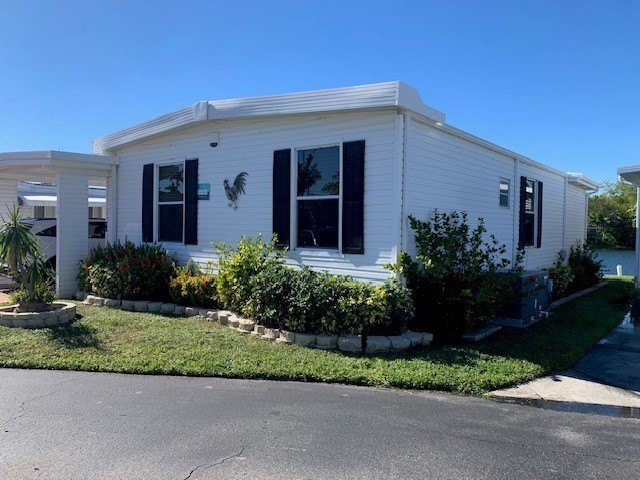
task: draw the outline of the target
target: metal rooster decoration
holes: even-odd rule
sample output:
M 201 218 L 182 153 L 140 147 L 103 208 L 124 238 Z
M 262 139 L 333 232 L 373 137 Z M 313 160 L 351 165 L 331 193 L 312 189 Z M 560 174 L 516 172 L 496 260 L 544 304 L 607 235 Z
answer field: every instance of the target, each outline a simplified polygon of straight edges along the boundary
M 241 195 L 245 193 L 246 180 L 247 172 L 241 172 L 236 176 L 232 186 L 230 185 L 228 180 L 226 179 L 223 181 L 225 192 L 227 199 L 231 202 L 227 205 L 230 207 L 233 207 L 234 210 L 238 208 L 237 201 Z

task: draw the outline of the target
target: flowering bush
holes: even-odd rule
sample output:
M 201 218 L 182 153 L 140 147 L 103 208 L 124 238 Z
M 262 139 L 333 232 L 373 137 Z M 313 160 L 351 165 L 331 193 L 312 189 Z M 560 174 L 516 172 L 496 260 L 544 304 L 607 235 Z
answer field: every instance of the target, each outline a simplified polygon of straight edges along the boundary
M 190 261 L 185 267 L 177 269 L 177 276 L 171 279 L 169 286 L 169 292 L 172 299 L 175 303 L 188 306 L 215 308 L 219 307 L 215 276 L 210 273 L 200 271 L 196 264 Z
M 92 292 L 99 296 L 116 299 L 164 301 L 169 300 L 169 284 L 171 279 L 175 274 L 175 268 L 172 259 L 167 251 L 157 244 L 145 244 L 137 245 L 127 240 L 123 243 L 119 242 L 95 247 L 81 263 L 78 275 L 78 282 L 81 290 Z

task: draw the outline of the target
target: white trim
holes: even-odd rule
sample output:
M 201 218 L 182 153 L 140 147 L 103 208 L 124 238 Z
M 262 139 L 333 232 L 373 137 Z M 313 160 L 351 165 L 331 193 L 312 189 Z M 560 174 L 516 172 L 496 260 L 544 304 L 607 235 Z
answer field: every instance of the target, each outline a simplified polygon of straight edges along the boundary
M 404 221 L 403 205 L 404 197 L 404 187 L 403 183 L 405 151 L 404 147 L 405 125 L 405 116 L 397 114 L 394 119 L 395 140 L 394 141 L 394 178 L 392 215 L 393 223 L 391 256 L 392 262 L 396 262 L 399 254 L 402 250 L 402 225 Z
M 105 136 L 93 140 L 93 152 L 98 153 L 116 150 L 156 135 L 185 128 L 191 125 L 207 121 L 276 116 L 393 108 L 411 111 L 436 121 L 445 122 L 445 114 L 424 104 L 418 91 L 399 81 L 388 82 L 321 90 L 317 90 L 277 95 L 206 101 L 201 101 L 177 111 L 166 114 Z

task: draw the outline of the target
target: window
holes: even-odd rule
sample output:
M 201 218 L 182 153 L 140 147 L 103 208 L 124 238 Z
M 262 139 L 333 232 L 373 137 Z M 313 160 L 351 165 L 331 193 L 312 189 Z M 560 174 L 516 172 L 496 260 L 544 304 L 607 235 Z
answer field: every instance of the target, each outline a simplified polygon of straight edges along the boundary
M 56 237 L 57 235 L 57 227 L 58 226 L 54 225 L 45 229 L 44 229 L 36 234 L 37 236 L 50 237 Z
M 33 215 L 34 219 L 51 219 L 56 218 L 56 206 L 34 206 Z
M 499 187 L 499 206 L 502 207 L 509 208 L 510 200 L 510 180 L 505 178 L 500 178 Z
M 296 201 L 297 223 L 297 246 L 304 247 L 339 248 L 340 196 L 340 146 L 331 146 L 297 151 L 297 194 Z
M 525 202 L 524 213 L 524 245 L 529 246 L 534 245 L 534 242 L 536 230 L 536 224 L 537 208 L 536 201 L 537 203 L 536 194 L 536 182 L 530 179 L 526 179 L 526 188 L 524 198 Z
M 89 207 L 89 218 L 104 218 L 103 213 L 103 208 L 101 207 Z
M 158 167 L 157 227 L 157 240 L 161 242 L 183 242 L 184 182 L 184 166 L 183 162 L 169 165 L 162 165 Z
M 106 236 L 106 223 L 102 222 L 89 222 L 89 227 L 88 234 L 89 238 L 94 239 L 104 239 Z

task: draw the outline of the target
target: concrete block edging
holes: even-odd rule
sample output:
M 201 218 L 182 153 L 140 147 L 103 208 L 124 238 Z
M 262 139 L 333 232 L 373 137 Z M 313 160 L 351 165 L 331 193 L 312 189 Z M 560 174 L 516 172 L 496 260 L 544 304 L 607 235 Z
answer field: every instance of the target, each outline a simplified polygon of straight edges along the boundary
M 430 333 L 407 331 L 401 335 L 391 336 L 367 336 L 364 349 L 361 335 L 336 335 L 300 333 L 276 329 L 261 325 L 250 319 L 243 318 L 230 311 L 198 308 L 158 302 L 117 300 L 104 298 L 92 295 L 87 295 L 83 292 L 78 292 L 75 297 L 86 304 L 139 312 L 161 313 L 184 317 L 196 317 L 208 320 L 236 331 L 279 344 L 301 346 L 326 350 L 336 350 L 347 353 L 358 353 L 373 354 L 404 351 L 414 348 L 422 348 L 430 345 L 434 336 Z

